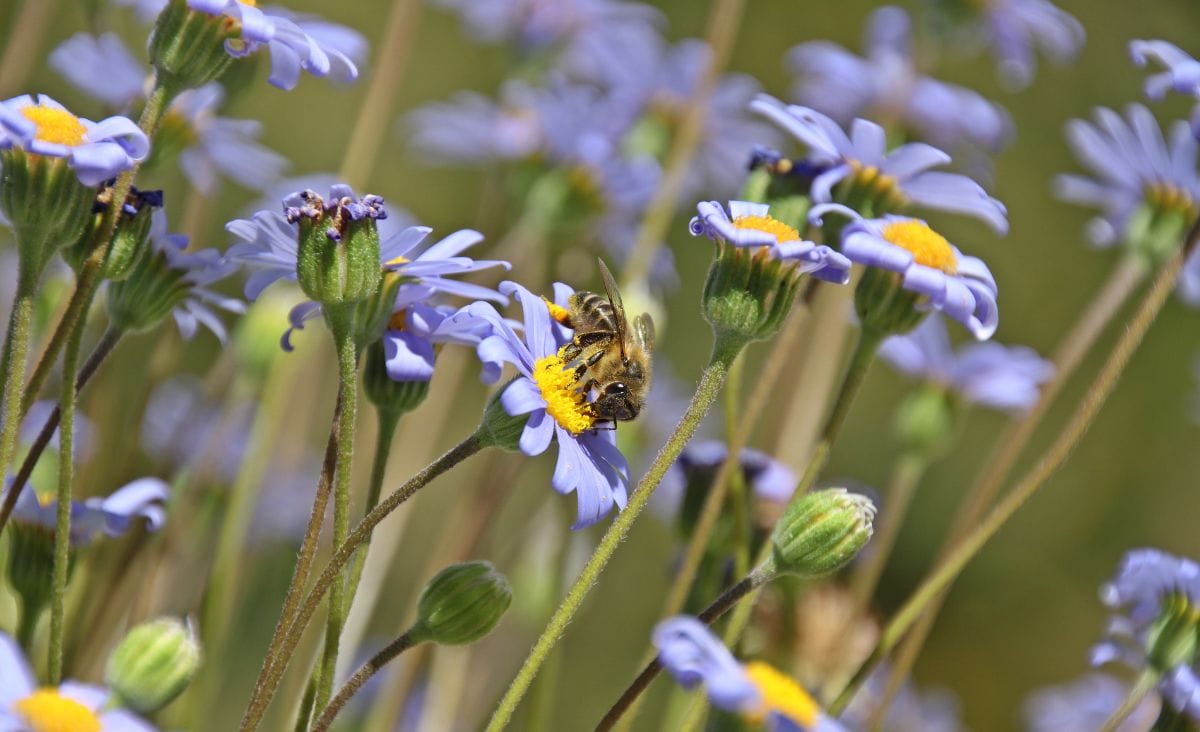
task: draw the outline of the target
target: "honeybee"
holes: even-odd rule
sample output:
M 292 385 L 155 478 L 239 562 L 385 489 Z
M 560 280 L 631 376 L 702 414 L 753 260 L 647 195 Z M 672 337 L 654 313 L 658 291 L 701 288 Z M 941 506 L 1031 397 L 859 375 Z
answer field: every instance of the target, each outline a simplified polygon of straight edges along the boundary
M 558 320 L 575 331 L 572 342 L 565 346 L 562 354 L 569 366 L 575 366 L 575 379 L 582 382 L 584 393 L 597 392 L 592 407 L 597 418 L 614 422 L 635 419 L 643 407 L 651 383 L 651 357 L 654 341 L 654 325 L 649 315 L 644 313 L 634 318 L 631 327 L 626 317 L 619 290 L 611 273 L 603 261 L 597 260 L 607 296 L 581 290 L 570 296 L 568 314 Z

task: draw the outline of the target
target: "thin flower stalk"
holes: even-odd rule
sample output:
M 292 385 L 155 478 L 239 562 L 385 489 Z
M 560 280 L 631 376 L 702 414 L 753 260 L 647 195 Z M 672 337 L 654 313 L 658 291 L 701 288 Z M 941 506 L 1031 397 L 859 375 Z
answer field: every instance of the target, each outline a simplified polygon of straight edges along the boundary
M 415 645 L 407 631 L 373 656 L 356 671 L 354 675 L 342 686 L 312 726 L 312 732 L 323 732 L 328 729 L 336 716 L 350 699 L 359 691 L 366 682 L 388 663 Z
M 1120 705 L 1104 723 L 1098 732 L 1116 732 L 1124 721 L 1137 709 L 1145 698 L 1153 691 L 1160 680 L 1160 674 L 1150 668 L 1146 668 L 1138 676 L 1125 698 Z
M 1041 396 L 1032 409 L 1012 419 L 997 444 L 964 497 L 939 552 L 938 561 L 944 560 L 951 550 L 980 519 L 994 500 L 1009 473 L 1063 387 L 1099 338 L 1145 278 L 1145 267 L 1136 257 L 1124 257 L 1078 319 L 1053 356 L 1054 376 L 1042 387 Z M 909 674 L 935 622 L 945 597 L 942 596 L 930 604 L 901 644 L 891 662 L 887 687 L 879 705 L 880 709 L 886 709 Z
M 36 274 L 23 264 L 19 269 L 17 287 L 12 306 L 8 331 L 4 346 L 3 399 L 3 425 L 0 429 L 0 474 L 7 474 L 12 458 L 19 429 L 21 400 L 20 396 L 31 335 L 33 301 L 37 286 Z
M 1104 364 L 1062 432 L 1031 469 L 1015 486 L 962 541 L 958 542 L 889 621 L 872 653 L 829 707 L 830 714 L 840 713 L 870 673 L 888 654 L 911 628 L 913 624 L 963 570 L 968 563 L 1022 506 L 1034 495 L 1068 458 L 1114 389 L 1122 373 L 1172 291 L 1186 258 L 1200 242 L 1200 220 L 1188 232 L 1187 244 L 1163 267 Z
M 718 397 L 730 367 L 741 348 L 718 343 L 689 405 L 672 435 L 663 446 L 630 498 L 628 504 L 608 528 L 596 549 L 529 653 L 517 675 L 500 701 L 486 728 L 487 732 L 498 732 L 507 726 L 519 703 L 551 651 L 621 542 L 625 537 L 669 467 L 676 459 Z
M 490 445 L 483 435 L 475 433 L 432 462 L 384 499 L 350 531 L 346 541 L 339 545 L 302 601 L 293 604 L 294 618 L 281 630 L 281 636 L 259 674 L 255 689 L 240 726 L 243 732 L 257 728 L 309 621 L 325 595 L 339 578 L 359 547 L 369 540 L 375 528 L 381 521 L 423 487 L 453 467 Z
M 399 424 L 401 414 L 395 411 L 377 408 L 377 435 L 367 496 L 363 513 L 368 513 L 378 505 L 394 438 Z M 363 573 L 369 550 L 368 544 L 358 552 L 349 574 L 345 603 L 345 617 L 349 617 Z

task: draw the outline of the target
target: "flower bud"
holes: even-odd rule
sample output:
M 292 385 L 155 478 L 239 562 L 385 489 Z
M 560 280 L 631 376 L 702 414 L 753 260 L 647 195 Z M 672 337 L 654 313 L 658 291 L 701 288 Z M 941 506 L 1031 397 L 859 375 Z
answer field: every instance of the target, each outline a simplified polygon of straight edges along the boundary
M 95 189 L 82 184 L 66 158 L 30 154 L 15 146 L 0 153 L 0 208 L 9 221 L 16 238 L 21 264 L 35 279 L 41 274 L 52 257 L 65 244 L 76 242 L 84 233 L 95 197 Z
M 237 39 L 240 34 L 239 25 L 231 18 L 220 15 L 214 15 L 190 9 L 184 0 L 170 0 L 158 16 L 150 39 L 149 56 L 161 83 L 176 91 L 199 87 L 220 77 L 235 59 L 226 51 L 226 42 Z
M 1149 629 L 1146 639 L 1147 656 L 1152 667 L 1164 673 L 1181 665 L 1191 665 L 1197 657 L 1197 651 L 1200 647 L 1200 608 L 1192 605 L 1187 594 L 1176 590 L 1162 599 L 1160 616 Z
M 49 600 L 51 587 L 48 581 L 53 569 L 54 531 L 34 524 L 13 520 L 7 532 L 9 537 L 8 564 L 7 568 L 9 584 L 21 599 L 21 611 L 23 616 L 23 622 L 33 622 Z
M 149 714 L 167 705 L 184 690 L 193 678 L 201 663 L 201 646 L 192 627 L 172 618 L 159 618 L 137 626 L 130 631 L 111 654 L 106 665 L 105 681 L 119 701 L 120 705 L 144 714 Z
M 461 645 L 474 642 L 489 633 L 499 621 L 511 603 L 511 590 L 505 578 L 487 561 L 473 561 L 448 567 L 437 574 L 423 589 L 418 602 L 418 620 L 408 632 L 414 643 L 430 641 L 445 645 Z
M 128 277 L 134 266 L 147 251 L 153 212 L 163 207 L 163 196 L 160 190 L 144 191 L 132 188 L 120 210 L 113 234 L 100 273 L 103 279 L 118 281 Z M 84 263 L 105 236 L 104 220 L 113 198 L 115 179 L 104 185 L 96 197 L 86 231 L 78 241 L 63 250 L 63 258 L 78 272 Z
M 791 503 L 777 524 L 772 536 L 774 565 L 777 571 L 812 578 L 829 574 L 839 569 L 855 557 L 872 536 L 875 507 L 867 497 L 849 492 L 842 488 L 833 488 L 810 493 Z
M 382 340 L 378 340 L 367 348 L 363 377 L 364 390 L 367 397 L 379 410 L 397 415 L 409 412 L 417 408 L 424 400 L 428 394 L 430 382 L 425 380 L 397 381 L 391 378 L 387 372 L 385 348 Z
M 901 402 L 894 421 L 894 430 L 901 443 L 908 449 L 924 455 L 933 455 L 945 448 L 956 427 L 956 411 L 950 395 L 945 389 L 935 384 L 926 384 L 914 390 Z
M 315 191 L 307 190 L 290 197 L 284 204 L 288 221 L 299 225 L 297 272 L 299 284 L 308 297 L 324 305 L 333 306 L 354 304 L 372 296 L 378 290 L 382 277 L 380 262 L 380 242 L 375 220 L 387 218 L 382 198 L 369 194 L 358 200 L 347 185 L 335 185 L 331 189 L 329 202 L 324 201 Z
M 529 417 L 529 414 L 509 415 L 501 403 L 500 397 L 511 382 L 497 390 L 486 406 L 482 422 L 477 432 L 478 437 L 485 445 L 499 448 L 511 452 L 519 451 L 519 442 Z
M 720 338 L 746 342 L 769 339 L 777 333 L 792 308 L 802 274 L 794 263 L 782 261 L 770 255 L 766 248 L 741 247 L 718 241 L 714 260 L 710 267 L 703 291 L 703 314 Z
M 107 308 L 112 325 L 125 332 L 135 333 L 148 331 L 158 326 L 187 295 L 190 285 L 185 278 L 186 270 L 172 266 L 167 250 L 160 248 L 149 251 L 136 262 L 124 280 L 115 283 L 108 289 Z

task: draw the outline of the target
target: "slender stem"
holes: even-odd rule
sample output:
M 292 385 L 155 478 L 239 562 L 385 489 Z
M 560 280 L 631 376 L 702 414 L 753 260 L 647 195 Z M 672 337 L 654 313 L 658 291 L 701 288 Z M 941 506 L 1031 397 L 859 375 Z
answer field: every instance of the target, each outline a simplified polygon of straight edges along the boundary
M 319 717 L 312 728 L 312 732 L 323 732 L 329 728 L 336 715 L 362 686 L 385 665 L 416 644 L 407 631 L 368 660 L 341 688 Z
M 1186 257 L 1200 239 L 1200 220 L 1189 233 L 1188 242 L 1160 272 L 1063 431 L 1010 493 L 1003 498 L 972 531 L 956 544 L 888 623 L 873 652 L 829 708 L 831 716 L 840 713 L 869 674 L 905 634 L 920 615 L 949 585 L 982 548 L 1068 458 L 1115 387 L 1121 374 L 1170 294 Z
M 1138 676 L 1134 684 L 1121 704 L 1105 722 L 1099 732 L 1115 732 L 1124 721 L 1135 711 L 1145 698 L 1156 686 L 1160 678 L 1159 673 L 1147 666 Z
M 750 538 L 751 532 L 745 474 L 741 468 L 740 447 L 733 453 L 732 443 L 736 437 L 740 421 L 740 394 L 745 366 L 745 352 L 735 361 L 731 369 L 728 383 L 724 391 L 725 427 L 726 436 L 727 460 L 732 458 L 735 469 L 731 473 L 728 486 L 730 515 L 732 530 L 734 576 L 744 576 L 750 571 Z
M 882 514 L 875 523 L 875 530 L 866 556 L 856 565 L 849 584 L 854 608 L 849 616 L 852 620 L 862 615 L 869 605 L 903 523 L 916 488 L 924 474 L 928 463 L 925 457 L 915 452 L 907 452 L 897 459 L 884 497 Z M 852 622 L 847 625 L 848 630 L 854 626 Z
M 938 561 L 943 560 L 955 544 L 959 542 L 993 502 L 1004 481 L 1049 409 L 1084 358 L 1145 277 L 1145 265 L 1133 255 L 1121 260 L 1064 338 L 1053 357 L 1055 375 L 1042 388 L 1039 400 L 1031 410 L 1011 421 L 961 503 L 938 555 Z M 886 708 L 902 686 L 935 622 L 944 599 L 944 595 L 932 602 L 899 647 L 890 665 L 888 682 L 880 704 Z
M 76 400 L 76 381 L 74 377 L 78 369 L 84 327 L 81 320 L 73 329 L 63 352 L 62 381 L 59 405 L 60 419 L 58 462 L 58 481 L 51 596 L 48 674 L 51 686 L 61 683 L 63 667 L 63 644 L 65 629 L 65 598 L 69 566 L 72 491 L 74 475 L 74 424 Z
M 760 566 L 737 583 L 728 588 L 696 617 L 703 623 L 710 625 L 722 616 L 741 599 L 776 576 L 774 572 Z M 662 665 L 657 654 L 643 669 L 622 694 L 597 725 L 596 731 L 601 732 L 612 728 L 662 670 Z
M 340 387 L 324 456 L 322 472 L 318 481 L 310 516 L 297 561 L 278 619 L 242 723 L 242 729 L 254 729 L 246 726 L 248 720 L 253 720 L 255 725 L 265 711 L 269 697 L 262 700 L 267 680 L 271 676 L 280 654 L 284 652 L 284 643 L 293 617 L 296 612 L 316 554 L 319 537 L 332 487 L 334 470 L 338 453 L 340 415 L 342 410 L 343 395 Z
M 50 339 L 44 348 L 26 386 L 21 405 L 21 413 L 23 417 L 38 397 L 71 333 L 82 319 L 86 318 L 86 312 L 94 296 L 93 290 L 98 273 L 98 266 L 86 267 L 81 271 L 63 314 Z
M 0 429 L 0 475 L 7 475 L 12 459 L 20 423 L 21 390 L 31 335 L 31 325 L 33 302 L 37 285 L 37 274 L 21 264 L 17 290 L 14 297 L 5 347 L 7 372 L 3 374 L 4 383 L 3 392 L 3 425 Z
M 357 412 L 357 351 L 352 329 L 346 323 L 335 328 L 339 367 L 339 387 L 343 394 L 343 408 L 340 416 L 338 457 L 334 477 L 333 546 L 338 547 L 344 544 L 349 531 L 349 508 Z M 346 576 L 341 576 L 334 583 L 330 591 L 324 653 L 319 666 L 319 682 L 313 708 L 318 714 L 328 702 L 332 694 L 337 657 L 339 652 L 341 632 L 344 625 L 349 604 L 346 597 Z
M 402 413 L 392 410 L 382 409 L 377 407 L 376 412 L 378 424 L 375 450 L 367 497 L 363 513 L 368 513 L 376 507 L 380 498 L 391 448 Z M 364 546 L 356 554 L 350 571 L 345 603 L 345 616 L 349 616 L 365 566 L 369 550 L 369 544 Z
M 692 159 L 702 137 L 704 122 L 719 75 L 727 62 L 740 26 L 746 0 L 716 0 L 709 15 L 706 36 L 711 52 L 703 74 L 690 97 L 688 105 L 674 137 L 664 165 L 664 174 L 639 228 L 634 248 L 623 270 L 623 282 L 628 284 L 645 282 L 652 266 L 655 252 L 665 237 L 689 174 Z
M 625 537 L 670 465 L 675 461 L 718 396 L 733 361 L 741 349 L 741 343 L 734 346 L 717 343 L 692 400 L 677 426 L 634 491 L 625 509 L 614 519 L 582 571 L 529 653 L 517 675 L 504 695 L 486 728 L 487 732 L 497 732 L 505 728 L 548 654 L 560 637 L 621 542 Z
M 296 607 L 294 617 L 284 630 L 269 663 L 265 662 L 255 686 L 255 691 L 239 728 L 244 732 L 257 728 L 308 623 L 325 594 L 339 577 L 357 549 L 369 540 L 375 527 L 392 512 L 423 487 L 445 472 L 490 444 L 478 433 L 474 433 L 420 471 L 382 501 L 355 526 L 344 543 L 338 547 L 307 594 Z

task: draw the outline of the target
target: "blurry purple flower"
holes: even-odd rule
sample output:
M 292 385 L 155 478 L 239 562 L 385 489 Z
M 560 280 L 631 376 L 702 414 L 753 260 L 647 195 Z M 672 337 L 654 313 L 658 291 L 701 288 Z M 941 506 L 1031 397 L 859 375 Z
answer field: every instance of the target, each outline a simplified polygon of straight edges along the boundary
M 567 70 L 571 75 L 594 82 L 609 83 L 637 75 L 653 65 L 654 57 L 647 54 L 659 37 L 658 28 L 663 20 L 661 12 L 648 5 L 618 0 L 436 0 L 437 4 L 458 14 L 470 33 L 478 40 L 487 43 L 514 43 L 523 54 L 559 53 L 554 67 Z
M 1007 411 L 1022 411 L 1031 408 L 1039 399 L 1039 387 L 1054 375 L 1054 366 L 1028 347 L 1002 345 L 994 342 L 969 344 L 957 350 L 952 349 L 944 320 L 931 315 L 909 334 L 887 337 L 878 354 L 901 371 L 941 385 L 959 394 L 968 401 Z
M 492 333 L 490 325 L 475 318 L 455 318 L 456 310 L 447 306 L 432 306 L 417 303 L 396 310 L 403 327 L 390 326 L 383 334 L 387 373 L 394 381 L 428 381 L 433 377 L 435 361 L 435 344 L 448 343 L 475 346 Z M 481 377 L 486 383 L 494 383 L 500 376 L 500 364 L 484 362 Z M 498 293 L 490 299 L 499 297 Z
M 1084 166 L 1089 169 L 1093 177 L 1071 174 L 1059 175 L 1055 182 L 1056 195 L 1068 202 L 1100 209 L 1101 215 L 1091 221 L 1088 227 L 1088 237 L 1097 246 L 1109 246 L 1128 237 L 1132 215 L 1143 205 L 1164 209 L 1194 211 L 1200 198 L 1200 178 L 1197 173 L 1197 142 L 1182 121 L 1171 127 L 1169 145 L 1154 117 L 1143 105 L 1132 104 L 1127 107 L 1125 119 L 1112 109 L 1100 108 L 1095 109 L 1096 123 L 1078 119 L 1072 120 L 1067 125 L 1068 143 Z
M 19 437 L 21 442 L 31 443 L 37 438 L 50 415 L 58 405 L 56 400 L 42 400 L 33 403 L 22 421 Z M 77 464 L 87 462 L 96 444 L 96 427 L 88 417 L 76 409 L 74 421 L 75 426 L 72 444 Z M 59 431 L 56 429 L 48 446 L 57 452 L 59 446 Z
M 245 312 L 245 304 L 241 299 L 223 294 L 210 287 L 234 273 L 238 267 L 236 262 L 224 256 L 216 248 L 188 251 L 188 236 L 168 233 L 166 213 L 159 210 L 154 212 L 151 224 L 150 239 L 152 252 L 164 257 L 166 266 L 180 274 L 180 279 L 186 286 L 186 293 L 172 310 L 172 315 L 183 339 L 192 339 L 200 325 L 205 325 L 223 344 L 227 337 L 227 330 L 217 313 L 217 309 L 239 314 Z
M 1085 41 L 1086 35 L 1083 27 L 1077 19 L 1047 0 L 988 0 L 982 10 L 986 34 L 998 63 L 998 72 L 1002 81 L 1012 89 L 1022 89 L 1032 81 L 1037 66 L 1035 47 L 1039 47 L 1055 63 L 1067 63 L 1074 58 Z
M 126 112 L 133 101 L 144 96 L 151 78 L 148 66 L 136 59 L 116 34 L 108 33 L 96 36 L 81 31 L 64 41 L 49 54 L 49 65 L 82 93 L 97 99 L 113 110 Z
M 839 213 L 853 220 L 842 229 L 841 252 L 852 261 L 870 267 L 877 267 L 903 275 L 902 288 L 928 297 L 927 308 L 939 311 L 961 323 L 979 340 L 989 339 L 998 327 L 997 285 L 985 263 L 976 257 L 966 256 L 919 219 L 891 215 L 875 219 L 866 219 L 840 204 L 822 204 L 810 210 L 809 219 L 818 223 L 826 213 Z
M 769 95 L 758 95 L 751 107 L 775 123 L 809 149 L 808 161 L 826 169 L 812 181 L 812 200 L 818 204 L 833 201 L 833 189 L 839 182 L 865 175 L 876 192 L 888 188 L 888 193 L 897 197 L 900 205 L 912 205 L 971 216 L 980 219 L 1002 234 L 1009 230 L 1005 207 L 973 180 L 961 174 L 929 170 L 948 164 L 952 158 L 941 150 L 923 143 L 907 143 L 888 152 L 886 132 L 881 126 L 864 119 L 856 118 L 851 122 L 849 135 L 832 119 L 812 109 L 795 105 L 786 105 Z
M 131 712 L 119 707 L 119 702 L 108 690 L 101 687 L 69 680 L 56 687 L 39 686 L 32 668 L 14 639 L 6 634 L 0 632 L 0 729 L 13 732 L 67 729 L 63 720 L 69 719 L 100 732 L 155 732 L 155 727 Z
M 82 546 L 89 543 L 102 533 L 110 537 L 118 537 L 130 530 L 138 518 L 145 518 L 150 531 L 157 531 L 165 522 L 166 514 L 163 506 L 170 492 L 168 484 L 156 478 L 141 478 L 126 485 L 105 498 L 94 497 L 71 503 L 72 520 L 70 541 L 73 546 Z M 51 499 L 43 503 L 30 485 L 17 498 L 12 517 L 13 522 L 42 528 L 54 532 L 56 525 L 57 501 Z
M 66 159 L 83 185 L 94 186 L 119 174 L 145 158 L 150 149 L 149 140 L 132 120 L 117 115 L 97 122 L 74 116 L 66 108 L 46 95 L 22 95 L 0 103 L 0 151 L 17 146 L 31 154 Z
M 780 260 L 797 262 L 799 270 L 825 281 L 844 284 L 848 281 L 851 261 L 832 248 L 801 239 L 797 230 L 772 217 L 767 204 L 730 200 L 728 213 L 717 201 L 702 201 L 697 206 L 698 214 L 688 223 L 691 234 L 721 240 L 738 247 L 769 247 L 770 255 Z
M 859 57 L 836 44 L 824 41 L 807 42 L 792 49 L 787 56 L 788 65 L 799 78 L 793 89 L 794 96 L 803 104 L 829 115 L 845 125 L 857 117 L 894 120 L 922 138 L 940 147 L 954 149 L 965 143 L 992 151 L 1000 149 L 1009 139 L 1011 123 L 1003 109 L 971 90 L 922 76 L 916 69 L 911 48 L 910 20 L 906 12 L 898 7 L 886 6 L 873 11 L 868 22 L 865 57 Z
M 1022 708 L 1028 732 L 1093 732 L 1100 729 L 1130 693 L 1128 684 L 1105 674 L 1093 673 L 1063 685 L 1039 690 L 1026 701 Z M 1117 732 L 1137 732 L 1150 729 L 1158 716 L 1161 702 L 1155 695 L 1150 695 L 1141 702 L 1131 715 L 1117 728 Z
M 1155 645 L 1163 640 L 1151 636 L 1181 632 L 1174 627 L 1183 625 L 1182 632 L 1196 634 L 1195 618 L 1200 607 L 1200 565 L 1189 559 L 1177 557 L 1156 549 L 1146 548 L 1127 552 L 1115 577 L 1101 588 L 1100 596 L 1103 603 L 1117 614 L 1110 617 L 1105 640 L 1095 646 L 1091 654 L 1092 666 L 1099 666 L 1112 661 L 1119 661 L 1137 670 L 1160 663 Z M 1200 678 L 1195 667 L 1197 660 L 1193 649 L 1192 657 L 1170 668 L 1157 667 L 1162 674 L 1158 689 L 1165 703 L 1196 722 L 1200 722 Z M 1190 622 L 1175 620 L 1174 609 L 1167 604 L 1171 597 L 1183 601 Z M 1160 631 L 1154 632 L 1166 616 L 1173 618 Z
M 173 472 L 186 468 L 211 473 L 216 481 L 231 486 L 241 465 L 248 446 L 253 413 L 252 404 L 229 405 L 227 413 L 218 401 L 208 394 L 202 381 L 197 376 L 175 376 L 155 387 L 143 411 L 139 444 L 145 453 L 154 459 L 160 466 Z
M 673 497 L 677 503 L 689 479 L 710 482 L 728 454 L 728 446 L 723 440 L 691 440 L 665 475 L 658 491 L 668 498 Z M 799 478 L 788 466 L 763 452 L 752 448 L 742 448 L 739 459 L 746 482 L 758 497 L 773 502 L 786 502 L 791 496 Z
M 543 142 L 542 128 L 535 102 L 538 92 L 521 81 L 508 81 L 501 89 L 499 102 L 478 93 L 467 91 L 459 92 L 448 101 L 427 104 L 410 113 L 404 122 L 410 132 L 409 147 L 428 162 L 476 166 L 523 159 L 534 154 Z
M 558 458 L 551 485 L 559 494 L 575 493 L 578 504 L 577 520 L 572 528 L 581 528 L 603 519 L 614 506 L 625 508 L 628 471 L 627 461 L 616 446 L 614 430 L 594 430 L 594 420 L 581 412 L 578 393 L 573 381 L 564 384 L 563 363 L 557 352 L 562 345 L 545 301 L 514 282 L 501 283 L 501 292 L 514 297 L 521 302 L 524 320 L 523 337 L 519 336 L 490 304 L 478 302 L 460 310 L 460 316 L 477 318 L 491 324 L 493 332 L 478 345 L 478 354 L 483 363 L 509 363 L 516 367 L 519 375 L 501 392 L 500 403 L 510 416 L 529 415 L 518 447 L 529 457 L 545 452 L 553 440 L 558 442 Z
M 960 718 L 960 704 L 953 694 L 946 690 L 936 689 L 925 691 L 918 690 L 911 682 L 905 682 L 893 700 L 885 716 L 883 727 L 888 732 L 961 732 L 966 729 Z M 875 706 L 883 696 L 890 673 L 888 664 L 881 664 L 865 681 L 861 690 L 854 696 L 840 720 L 851 729 L 866 729 L 868 720 Z
M 1145 66 L 1154 61 L 1165 69 L 1153 74 L 1146 79 L 1143 92 L 1152 100 L 1162 99 L 1170 91 L 1190 96 L 1200 100 L 1200 62 L 1173 44 L 1162 40 L 1135 40 L 1130 43 L 1130 53 L 1137 66 Z M 1200 104 L 1193 110 L 1192 123 L 1193 132 L 1200 138 Z

